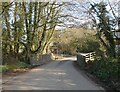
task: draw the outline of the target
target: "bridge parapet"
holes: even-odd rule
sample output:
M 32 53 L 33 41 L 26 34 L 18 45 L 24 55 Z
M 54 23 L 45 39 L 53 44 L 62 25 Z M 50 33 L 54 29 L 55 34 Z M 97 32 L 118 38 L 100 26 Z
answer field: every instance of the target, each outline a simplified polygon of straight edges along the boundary
M 82 67 L 81 68 L 85 67 L 88 62 L 90 61 L 94 61 L 95 60 L 95 56 L 96 56 L 95 52 L 92 52 L 88 53 L 77 53 L 77 60 L 78 64 Z

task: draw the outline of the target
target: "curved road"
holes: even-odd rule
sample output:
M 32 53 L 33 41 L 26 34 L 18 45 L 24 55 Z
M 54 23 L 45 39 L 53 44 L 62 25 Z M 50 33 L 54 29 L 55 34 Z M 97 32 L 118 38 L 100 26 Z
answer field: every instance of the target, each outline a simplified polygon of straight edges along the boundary
M 73 63 L 76 58 L 74 57 L 69 57 L 71 58 L 66 58 L 63 60 L 55 61 L 50 63 L 46 65 L 41 66 L 31 70 L 31 71 L 20 75 L 15 77 L 11 80 L 10 80 L 5 84 L 3 84 L 3 89 L 6 90 L 38 90 L 103 90 L 102 87 L 100 87 L 93 82 L 87 77 L 83 75 L 83 74 L 76 70 L 73 64 Z

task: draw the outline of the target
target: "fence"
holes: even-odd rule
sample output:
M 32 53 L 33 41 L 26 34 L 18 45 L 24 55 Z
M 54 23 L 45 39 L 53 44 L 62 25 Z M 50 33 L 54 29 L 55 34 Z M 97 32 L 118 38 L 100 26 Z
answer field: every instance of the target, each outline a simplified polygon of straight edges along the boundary
M 88 61 L 94 61 L 96 55 L 95 52 L 91 52 L 89 53 L 78 53 L 77 56 L 77 61 L 78 63 L 82 68 L 85 67 Z
M 78 53 L 83 56 L 84 56 L 85 60 L 85 62 L 92 61 L 94 61 L 96 55 L 95 52 L 92 52 L 88 53 Z

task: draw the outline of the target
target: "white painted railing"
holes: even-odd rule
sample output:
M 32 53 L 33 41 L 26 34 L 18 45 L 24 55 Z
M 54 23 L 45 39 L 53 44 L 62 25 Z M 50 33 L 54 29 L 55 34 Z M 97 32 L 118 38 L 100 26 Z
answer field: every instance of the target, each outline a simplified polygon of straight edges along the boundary
M 78 53 L 81 55 L 85 57 L 85 62 L 92 61 L 94 61 L 96 53 L 95 55 L 95 52 L 91 52 L 89 53 Z

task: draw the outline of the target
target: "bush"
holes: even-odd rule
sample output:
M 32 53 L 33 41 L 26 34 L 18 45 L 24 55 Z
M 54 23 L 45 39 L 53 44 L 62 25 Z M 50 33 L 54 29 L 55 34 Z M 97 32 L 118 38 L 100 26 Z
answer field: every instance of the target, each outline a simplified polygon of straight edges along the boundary
M 16 64 L 16 67 L 19 68 L 24 68 L 28 67 L 28 64 L 27 64 L 23 62 L 20 62 Z
M 12 65 L 14 64 L 10 65 L 1 65 L 0 68 L 0 73 L 10 71 L 16 69 L 20 69 L 29 67 L 27 66 L 29 65 L 23 62 L 17 62 L 19 63 Z
M 120 65 L 117 61 L 117 59 L 109 58 L 111 59 L 105 59 L 101 58 L 101 60 L 99 57 L 99 60 L 95 60 L 92 65 L 88 70 L 89 72 L 97 77 L 102 81 L 106 83 L 108 84 L 106 85 L 110 85 L 109 86 L 118 90 L 120 86 Z
M 109 61 L 100 60 L 95 62 L 94 62 L 93 66 L 91 67 L 93 67 L 91 72 L 101 79 L 104 80 L 106 80 L 113 79 L 111 80 L 115 79 L 113 80 L 118 79 L 119 76 L 120 78 L 120 63 L 119 65 L 116 61 L 118 60 L 114 59 L 112 59 Z
M 4 65 L 5 66 L 1 65 L 0 68 L 0 73 L 8 71 L 8 67 Z
M 99 42 L 96 38 L 95 36 L 89 36 L 79 39 L 79 43 L 77 47 L 78 47 L 78 51 L 83 53 L 87 53 L 95 51 L 97 52 L 99 50 L 100 46 Z
M 10 71 L 17 68 L 17 66 L 15 65 L 6 65 L 6 66 L 8 69 Z

